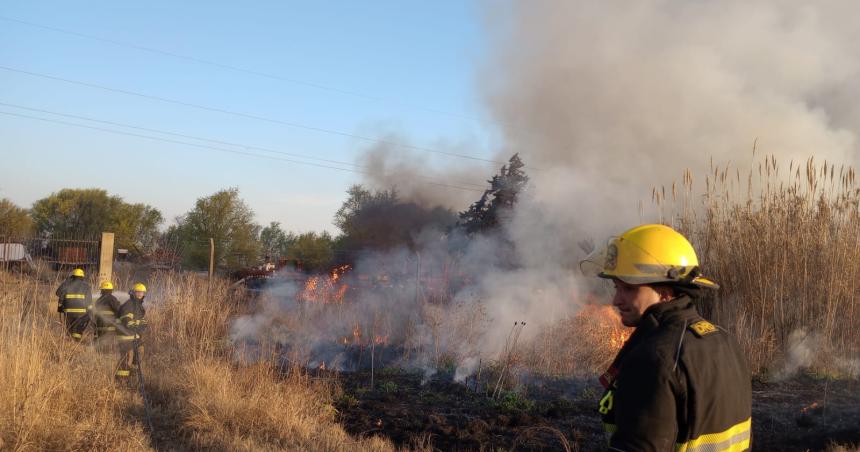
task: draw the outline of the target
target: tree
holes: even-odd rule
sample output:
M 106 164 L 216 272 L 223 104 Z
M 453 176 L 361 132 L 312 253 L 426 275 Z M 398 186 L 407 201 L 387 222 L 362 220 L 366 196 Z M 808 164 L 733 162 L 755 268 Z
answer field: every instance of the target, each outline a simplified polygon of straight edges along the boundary
M 116 210 L 116 217 L 112 229 L 116 236 L 116 243 L 117 247 L 136 250 L 139 254 L 151 254 L 158 246 L 160 236 L 159 227 L 163 222 L 162 214 L 157 209 L 145 204 L 128 204 L 124 203 Z
M 256 264 L 260 256 L 260 244 L 259 240 L 260 226 L 253 222 L 254 213 L 239 196 L 238 188 L 231 188 L 216 192 L 210 196 L 198 199 L 193 209 L 178 219 L 177 227 L 173 233 L 178 235 L 182 245 L 184 261 L 188 265 L 198 268 L 204 268 L 208 265 L 209 255 L 209 238 L 215 239 L 215 264 L 231 270 Z
M 122 204 L 122 200 L 117 196 L 109 196 L 105 190 L 97 189 L 63 189 L 35 202 L 31 210 L 31 214 L 38 233 L 43 236 L 60 238 L 77 237 L 96 238 L 102 232 L 110 230 L 116 212 Z
M 499 174 L 494 176 L 489 182 L 490 187 L 485 191 L 480 199 L 471 205 L 469 209 L 459 214 L 458 227 L 468 235 L 495 229 L 511 215 L 514 207 L 518 201 L 520 196 L 526 189 L 529 179 L 523 170 L 524 165 L 517 153 L 509 159 L 508 164 L 502 166 Z
M 331 266 L 334 256 L 334 241 L 329 233 L 325 231 L 319 234 L 312 232 L 300 234 L 289 246 L 287 254 L 292 258 L 299 259 L 306 270 L 315 272 L 326 270 Z
M 413 250 L 418 246 L 417 239 L 422 231 L 434 228 L 445 230 L 455 223 L 456 217 L 452 211 L 441 207 L 428 208 L 412 202 L 401 201 L 394 189 L 372 192 L 359 185 L 354 185 L 347 192 L 349 196 L 335 216 L 334 223 L 343 233 L 339 241 L 345 249 L 387 249 L 396 246 L 406 246 Z
M 33 223 L 29 213 L 27 210 L 18 206 L 8 199 L 4 198 L 0 200 L 0 236 L 8 238 L 22 238 L 32 234 Z
M 60 238 L 76 237 L 85 238 L 98 238 L 102 232 L 114 232 L 117 246 L 137 250 L 140 254 L 152 251 L 159 235 L 159 228 L 163 221 L 161 213 L 153 207 L 145 204 L 127 204 L 120 196 L 111 196 L 103 189 L 63 189 L 35 202 L 31 211 L 36 230 L 41 236 Z
M 293 232 L 287 233 L 281 229 L 279 222 L 272 222 L 261 230 L 260 235 L 261 249 L 262 253 L 268 256 L 284 256 L 288 254 L 289 248 L 297 239 Z

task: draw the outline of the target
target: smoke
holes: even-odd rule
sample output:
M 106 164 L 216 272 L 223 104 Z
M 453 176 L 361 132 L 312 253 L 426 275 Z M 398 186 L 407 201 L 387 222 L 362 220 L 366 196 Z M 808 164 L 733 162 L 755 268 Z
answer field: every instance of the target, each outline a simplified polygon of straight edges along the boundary
M 812 155 L 841 163 L 855 163 L 860 106 L 850 101 L 860 92 L 860 50 L 853 44 L 860 35 L 860 24 L 852 18 L 860 9 L 854 2 L 700 2 L 654 0 L 641 2 L 573 2 L 567 1 L 511 2 L 512 10 L 504 15 L 494 7 L 487 20 L 494 50 L 480 78 L 490 115 L 503 126 L 504 156 L 519 152 L 527 164 L 545 170 L 532 173 L 536 197 L 553 206 L 560 215 L 588 212 L 580 218 L 565 218 L 590 231 L 628 226 L 637 221 L 637 201 L 648 198 L 650 187 L 678 180 L 686 167 L 701 175 L 711 161 L 744 166 L 751 161 L 754 141 L 759 154 L 774 154 L 787 165 L 789 159 L 805 160 Z
M 853 378 L 860 376 L 860 358 L 848 358 L 837 354 L 833 348 L 820 333 L 800 328 L 791 332 L 786 343 L 786 350 L 782 366 L 773 374 L 776 380 L 786 380 L 802 371 L 815 368 L 830 369 L 837 372 L 846 377 Z
M 434 207 L 438 206 L 457 210 L 461 210 L 479 196 L 483 188 L 480 184 L 488 167 L 486 163 L 482 165 L 475 161 L 465 161 L 459 160 L 457 165 L 445 165 L 441 166 L 426 153 L 417 150 L 411 151 L 387 143 L 391 142 L 404 143 L 409 142 L 404 137 L 391 136 L 382 143 L 376 144 L 363 150 L 358 159 L 358 164 L 363 166 L 366 173 L 362 182 L 368 189 L 383 190 L 395 188 L 403 201 L 412 202 L 423 206 Z M 443 145 L 444 153 L 467 155 L 473 152 L 461 146 Z M 445 161 L 451 163 L 451 157 Z
M 527 321 L 521 340 L 524 344 L 552 322 L 575 312 L 583 282 L 577 280 L 576 264 L 583 254 L 575 245 L 585 239 L 606 237 L 643 221 L 638 202 L 648 200 L 652 186 L 667 185 L 691 168 L 698 189 L 710 164 L 752 165 L 754 142 L 758 155 L 773 154 L 784 164 L 806 160 L 811 155 L 839 163 L 855 163 L 860 127 L 860 105 L 852 101 L 860 92 L 860 49 L 854 44 L 860 36 L 860 24 L 854 18 L 860 6 L 845 1 L 695 2 L 676 0 L 629 2 L 510 2 L 510 12 L 488 5 L 487 24 L 492 51 L 479 74 L 478 84 L 502 144 L 495 159 L 505 160 L 517 151 L 523 159 L 532 184 L 498 234 L 473 237 L 452 263 L 438 231 L 424 234 L 417 247 L 364 256 L 353 271 L 372 280 L 384 274 L 391 276 L 390 287 L 367 287 L 349 305 L 297 307 L 289 293 L 270 292 L 262 316 L 239 319 L 234 326 L 234 339 L 272 338 L 293 348 L 304 348 L 311 365 L 355 362 L 348 347 L 330 347 L 339 340 L 350 340 L 357 324 L 365 337 L 374 329 L 402 346 L 403 364 L 433 372 L 443 354 L 456 357 L 456 377 L 465 378 L 487 359 L 497 359 L 514 321 Z M 403 201 L 462 210 L 481 196 L 480 188 L 470 184 L 493 176 L 484 163 L 462 159 L 443 166 L 425 153 L 379 144 L 365 150 L 358 161 L 369 170 L 362 184 L 371 189 L 396 188 Z M 432 302 L 421 277 L 408 275 L 418 266 L 416 273 L 441 274 L 453 268 L 466 277 L 446 304 Z M 807 364 L 818 344 L 806 334 L 790 348 L 786 371 L 793 372 Z M 467 146 L 434 146 L 458 154 L 473 154 Z

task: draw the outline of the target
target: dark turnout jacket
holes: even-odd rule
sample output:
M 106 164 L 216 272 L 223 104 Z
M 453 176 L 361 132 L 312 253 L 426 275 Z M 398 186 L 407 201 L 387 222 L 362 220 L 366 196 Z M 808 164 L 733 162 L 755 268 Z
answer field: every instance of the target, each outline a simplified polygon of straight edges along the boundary
M 704 320 L 698 313 L 688 297 L 684 296 L 674 300 L 657 304 L 646 310 L 638 327 L 619 353 L 609 370 L 600 379 L 606 389 L 599 408 L 609 439 L 610 450 L 633 451 L 745 451 L 751 448 L 751 382 L 747 363 L 736 342 L 722 329 Z
M 56 292 L 58 299 L 59 308 L 58 311 L 66 314 L 79 316 L 87 314 L 92 304 L 92 298 L 91 289 L 89 283 L 82 278 L 72 277 L 62 283 Z
M 121 305 L 119 301 L 111 292 L 107 294 L 103 295 L 95 301 L 94 306 L 93 315 L 96 327 L 98 331 L 103 332 L 115 331 L 116 314 L 119 310 Z
M 133 293 L 129 292 L 130 298 L 121 305 L 116 313 L 117 322 L 121 328 L 118 337 L 121 341 L 139 339 L 142 332 L 146 329 L 147 323 L 145 317 L 146 310 L 143 306 L 143 300 L 135 298 Z

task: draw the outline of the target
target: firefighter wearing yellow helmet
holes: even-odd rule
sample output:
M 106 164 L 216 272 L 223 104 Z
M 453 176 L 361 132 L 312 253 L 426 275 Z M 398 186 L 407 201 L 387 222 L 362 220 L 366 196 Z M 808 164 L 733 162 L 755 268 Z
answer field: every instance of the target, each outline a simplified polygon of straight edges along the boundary
M 129 292 L 129 299 L 122 304 L 117 312 L 118 330 L 117 335 L 120 357 L 115 376 L 119 381 L 127 381 L 139 367 L 143 353 L 142 336 L 147 326 L 145 316 L 146 312 L 143 305 L 147 290 L 144 284 L 137 282 Z
M 624 325 L 637 328 L 599 380 L 606 390 L 598 405 L 612 450 L 744 451 L 751 447 L 751 386 L 748 365 L 736 341 L 722 329 L 702 318 L 690 299 L 698 297 L 703 289 L 718 289 L 718 284 L 702 275 L 698 258 L 691 244 L 683 235 L 664 225 L 647 224 L 636 227 L 609 241 L 605 247 L 591 254 L 582 264 L 583 270 L 596 269 L 596 275 L 614 281 L 615 293 L 612 303 L 618 310 Z
M 113 295 L 114 285 L 109 281 L 103 281 L 100 285 L 101 296 L 95 301 L 92 313 L 95 330 L 95 338 L 101 342 L 108 341 L 114 337 L 116 330 L 115 321 L 116 323 L 116 315 L 120 307 L 120 301 Z
M 63 282 L 58 288 L 55 293 L 58 298 L 58 304 L 57 311 L 63 315 L 68 335 L 74 340 L 78 341 L 82 340 L 83 334 L 86 330 L 90 319 L 89 315 L 92 305 L 92 297 L 90 284 L 85 279 L 85 273 L 83 269 L 79 268 L 75 268 L 71 272 L 68 279 Z

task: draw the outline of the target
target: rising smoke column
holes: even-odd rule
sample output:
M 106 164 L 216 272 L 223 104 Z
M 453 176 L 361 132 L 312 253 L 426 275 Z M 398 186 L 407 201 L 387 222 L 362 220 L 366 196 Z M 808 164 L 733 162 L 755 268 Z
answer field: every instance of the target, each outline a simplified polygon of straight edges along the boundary
M 502 131 L 506 145 L 499 155 L 520 152 L 528 164 L 548 170 L 533 174 L 537 199 L 570 212 L 590 212 L 587 218 L 560 218 L 594 230 L 609 226 L 618 229 L 636 222 L 637 201 L 648 198 L 651 186 L 678 180 L 685 167 L 700 175 L 712 157 L 719 164 L 731 163 L 743 167 L 752 160 L 751 148 L 757 138 L 758 154 L 774 154 L 787 165 L 788 159 L 805 160 L 811 155 L 840 163 L 855 163 L 860 110 L 854 100 L 860 90 L 860 49 L 855 44 L 860 36 L 860 23 L 852 18 L 860 11 L 858 3 L 846 1 L 695 2 L 675 1 L 579 2 L 563 1 L 511 2 L 512 10 L 502 14 L 493 8 L 488 20 L 494 50 L 480 78 L 490 113 L 497 122 L 506 124 Z
M 574 2 L 548 0 L 539 2 L 511 2 L 512 10 L 499 12 L 496 3 L 488 6 L 487 22 L 493 48 L 477 81 L 504 144 L 497 152 L 500 161 L 519 151 L 533 182 L 506 225 L 503 236 L 515 244 L 519 265 L 513 269 L 498 264 L 493 253 L 496 237 L 478 237 L 471 241 L 460 262 L 475 276 L 473 284 L 454 295 L 454 305 L 482 304 L 488 314 L 478 338 L 465 350 L 456 340 L 441 343 L 464 358 L 457 375 L 469 375 L 476 357 L 496 358 L 513 321 L 528 321 L 521 340 L 528 341 L 543 327 L 577 309 L 573 300 L 583 284 L 577 280 L 578 242 L 591 237 L 598 239 L 617 233 L 647 218 L 638 218 L 638 201 L 649 199 L 650 187 L 678 180 L 686 167 L 701 176 L 711 162 L 741 166 L 751 163 L 753 142 L 757 142 L 758 155 L 774 154 L 783 162 L 804 160 L 811 155 L 839 163 L 855 163 L 860 110 L 854 101 L 860 93 L 860 47 L 860 23 L 854 19 L 860 7 L 850 2 L 706 2 L 702 1 Z M 386 189 L 396 185 L 402 200 L 465 210 L 481 193 L 445 190 L 424 183 L 417 175 L 455 184 L 481 174 L 490 177 L 485 165 L 471 165 L 454 159 L 450 168 L 429 166 L 420 154 L 378 146 L 368 149 L 359 162 L 375 169 L 362 183 L 371 188 Z M 433 340 L 427 323 L 416 325 L 427 350 Z M 409 306 L 410 294 L 395 306 Z

